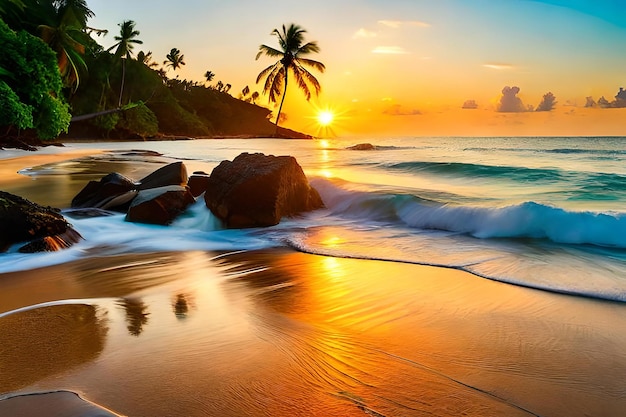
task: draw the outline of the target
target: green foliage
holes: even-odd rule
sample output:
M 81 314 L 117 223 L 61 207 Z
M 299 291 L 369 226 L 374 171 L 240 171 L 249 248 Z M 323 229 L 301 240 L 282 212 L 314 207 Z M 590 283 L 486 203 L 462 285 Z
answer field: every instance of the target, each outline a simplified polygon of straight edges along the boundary
M 19 98 L 7 84 L 0 80 L 0 126 L 14 126 L 19 129 L 25 129 L 33 126 L 32 107 L 20 102 Z
M 62 100 L 54 97 L 49 94 L 44 94 L 40 103 L 39 111 L 34 122 L 38 137 L 45 140 L 54 139 L 62 132 L 67 132 L 71 117 L 69 111 L 69 106 Z
M 102 130 L 107 134 L 115 128 L 119 121 L 119 113 L 111 113 L 103 115 L 94 118 L 90 120 L 90 124 Z
M 3 126 L 14 126 L 21 129 L 34 128 L 41 139 L 50 139 L 56 137 L 61 131 L 66 131 L 69 125 L 70 117 L 68 107 L 63 101 L 61 94 L 62 83 L 56 60 L 56 56 L 50 48 L 39 39 L 23 31 L 15 33 L 0 19 L 0 45 L 2 45 L 2 54 L 0 54 L 0 67 L 12 77 L 4 76 L 4 91 L 11 90 L 13 94 L 3 94 L 4 105 L 12 109 L 11 115 L 4 116 Z M 4 124 L 9 119 L 14 122 Z M 31 111 L 31 118 L 26 114 Z
M 135 133 L 143 137 L 153 137 L 158 134 L 158 121 L 156 116 L 145 104 L 141 103 L 141 104 L 123 112 L 119 120 L 117 127 L 125 129 Z

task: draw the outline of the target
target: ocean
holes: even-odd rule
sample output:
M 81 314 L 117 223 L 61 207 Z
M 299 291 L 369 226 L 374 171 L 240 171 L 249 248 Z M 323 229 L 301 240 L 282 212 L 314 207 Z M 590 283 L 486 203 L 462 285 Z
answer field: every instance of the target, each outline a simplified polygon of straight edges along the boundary
M 484 279 L 547 291 L 626 303 L 626 137 L 410 137 L 402 138 L 317 139 L 313 140 L 243 139 L 135 142 L 71 143 L 64 149 L 44 149 L 41 153 L 91 149 L 107 151 L 90 157 L 22 169 L 33 185 L 45 180 L 58 186 L 38 188 L 34 201 L 54 201 L 86 240 L 63 252 L 29 255 L 18 254 L 15 248 L 0 256 L 0 273 L 60 264 L 91 256 L 168 251 L 215 250 L 248 250 L 286 246 L 303 252 L 344 258 L 371 259 L 445 267 L 466 271 Z M 223 160 L 231 160 L 242 152 L 295 156 L 313 186 L 319 191 L 327 208 L 284 220 L 277 226 L 261 229 L 225 230 L 204 205 L 202 198 L 169 227 L 126 223 L 122 214 L 90 219 L 73 218 L 69 207 L 72 196 L 88 181 L 120 168 L 135 179 L 167 162 L 183 160 L 190 173 L 199 169 L 208 173 Z M 127 171 L 135 162 L 148 163 L 144 171 Z M 26 155 L 20 151 L 4 150 L 0 158 Z M 364 150 L 349 149 L 359 143 L 370 143 L 374 149 Z M 146 156 L 138 150 L 157 151 L 161 156 Z

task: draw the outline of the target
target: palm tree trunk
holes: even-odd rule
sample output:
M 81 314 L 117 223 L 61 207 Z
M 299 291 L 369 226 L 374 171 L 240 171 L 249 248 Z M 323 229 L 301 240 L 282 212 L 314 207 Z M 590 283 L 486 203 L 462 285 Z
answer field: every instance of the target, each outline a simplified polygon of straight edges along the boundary
M 122 99 L 123 91 L 125 80 L 125 65 L 126 59 L 122 58 L 122 75 L 120 91 L 119 99 L 118 103 L 118 107 L 121 107 L 122 105 Z
M 278 136 L 278 132 L 279 126 L 278 126 L 281 113 L 284 101 L 286 96 L 288 81 L 288 69 L 286 69 L 285 72 L 285 83 L 283 95 L 279 108 L 279 110 L 277 116 L 275 126 L 276 124 L 275 135 Z

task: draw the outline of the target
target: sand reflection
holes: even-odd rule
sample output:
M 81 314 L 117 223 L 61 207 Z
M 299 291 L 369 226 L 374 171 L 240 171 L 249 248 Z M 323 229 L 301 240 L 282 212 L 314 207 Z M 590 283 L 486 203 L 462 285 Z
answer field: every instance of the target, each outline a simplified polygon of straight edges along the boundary
M 57 374 L 69 372 L 74 368 L 95 360 L 103 350 L 108 329 L 105 314 L 92 305 L 75 304 L 44 307 L 12 314 L 0 318 L 0 389 L 0 393 L 16 390 L 34 383 L 41 379 Z

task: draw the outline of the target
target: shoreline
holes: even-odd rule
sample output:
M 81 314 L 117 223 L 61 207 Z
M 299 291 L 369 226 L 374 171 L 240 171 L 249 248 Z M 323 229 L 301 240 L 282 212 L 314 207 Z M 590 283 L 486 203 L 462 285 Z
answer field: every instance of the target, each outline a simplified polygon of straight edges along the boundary
M 614 304 L 542 292 L 486 280 L 458 270 L 380 261 L 333 258 L 281 248 L 219 254 L 200 252 L 162 253 L 93 258 L 45 268 L 0 275 L 0 305 L 14 308 L 54 300 L 77 300 L 10 314 L 0 318 L 0 342 L 14 349 L 0 352 L 2 375 L 12 375 L 0 387 L 2 394 L 63 389 L 86 394 L 86 398 L 118 413 L 135 416 L 172 415 L 175 411 L 187 416 L 256 414 L 253 398 L 243 398 L 235 405 L 230 388 L 235 384 L 246 390 L 251 379 L 264 382 L 255 387 L 266 399 L 263 410 L 275 416 L 293 415 L 294 408 L 281 409 L 281 397 L 314 414 L 333 409 L 338 415 L 361 416 L 364 409 L 390 416 L 407 415 L 399 404 L 413 408 L 412 415 L 429 412 L 440 415 L 458 415 L 463 409 L 468 415 L 497 416 L 615 415 L 626 406 L 626 399 L 620 394 L 626 338 L 619 329 L 626 320 L 624 309 Z M 196 408 L 185 399 L 206 394 L 207 402 Z M 117 386 L 100 386 L 105 368 Z M 159 276 L 151 273 L 153 262 L 159 262 Z M 126 320 L 117 313 L 122 305 L 126 310 Z M 172 371 L 185 377 L 171 380 Z M 164 365 L 154 370 L 154 360 Z M 210 351 L 211 362 L 202 360 Z M 141 314 L 131 312 L 141 305 Z

